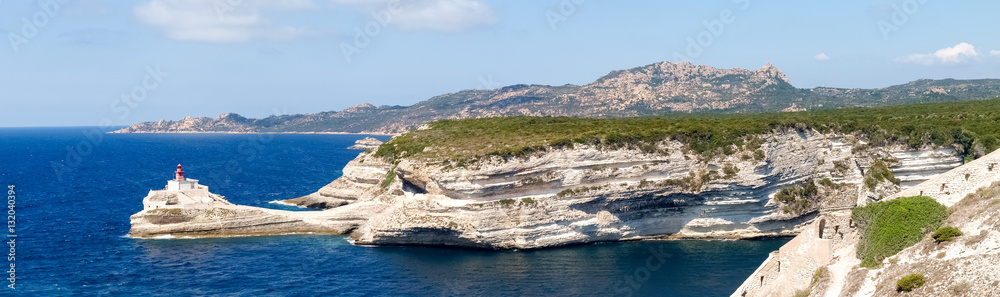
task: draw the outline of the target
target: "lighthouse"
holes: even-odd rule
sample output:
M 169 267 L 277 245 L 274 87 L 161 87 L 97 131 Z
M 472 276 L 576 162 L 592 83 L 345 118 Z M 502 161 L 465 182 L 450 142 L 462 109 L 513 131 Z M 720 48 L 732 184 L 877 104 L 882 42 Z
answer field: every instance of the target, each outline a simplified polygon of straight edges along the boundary
M 202 186 L 198 184 L 198 180 L 184 177 L 184 172 L 181 164 L 178 164 L 175 173 L 175 178 L 172 180 L 168 180 L 166 190 L 173 191 L 183 191 L 201 189 L 207 189 L 207 187 Z
M 184 179 L 183 173 L 182 166 L 181 164 L 178 164 L 175 173 L 175 180 L 179 181 L 183 181 Z
M 194 208 L 211 206 L 216 205 L 232 205 L 224 197 L 210 193 L 207 186 L 200 185 L 197 179 L 185 178 L 182 165 L 178 164 L 176 168 L 174 178 L 167 181 L 166 187 L 161 190 L 151 190 L 147 196 L 143 201 L 144 209 L 179 208 Z

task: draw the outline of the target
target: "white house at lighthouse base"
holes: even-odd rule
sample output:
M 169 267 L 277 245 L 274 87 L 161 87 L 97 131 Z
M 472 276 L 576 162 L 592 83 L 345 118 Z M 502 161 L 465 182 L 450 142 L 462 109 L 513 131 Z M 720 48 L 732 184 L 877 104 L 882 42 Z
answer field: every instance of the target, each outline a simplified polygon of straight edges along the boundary
M 168 180 L 166 187 L 162 190 L 151 190 L 143 200 L 144 210 L 167 208 L 165 209 L 189 209 L 215 207 L 221 205 L 232 205 L 222 196 L 211 193 L 207 186 L 200 185 L 196 179 L 183 178 L 182 174 L 178 173 L 177 179 Z
M 196 179 L 187 178 L 183 180 L 169 180 L 165 190 L 172 191 L 183 191 L 190 190 L 203 189 L 208 190 L 207 186 L 200 185 Z

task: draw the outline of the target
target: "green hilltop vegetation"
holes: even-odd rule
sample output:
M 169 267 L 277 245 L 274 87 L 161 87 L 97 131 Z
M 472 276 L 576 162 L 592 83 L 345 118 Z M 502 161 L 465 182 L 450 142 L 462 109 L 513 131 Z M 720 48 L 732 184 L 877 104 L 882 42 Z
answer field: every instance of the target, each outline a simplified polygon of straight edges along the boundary
M 857 207 L 852 210 L 852 218 L 858 225 L 861 231 L 861 237 L 857 246 L 857 257 L 862 260 L 861 266 L 869 268 L 877 268 L 881 266 L 883 260 L 922 240 L 925 234 L 936 229 L 948 216 L 947 208 L 937 202 L 932 198 L 924 196 L 914 196 L 885 201 L 875 202 L 862 207 Z
M 1000 136 L 1000 98 L 990 100 L 903 105 L 872 108 L 855 108 L 800 112 L 748 114 L 693 114 L 672 116 L 625 118 L 528 117 L 524 116 L 450 120 L 441 120 L 429 123 L 429 129 L 414 130 L 393 138 L 379 147 L 375 155 L 397 161 L 402 158 L 415 158 L 428 161 L 451 161 L 461 163 L 491 156 L 519 157 L 553 148 L 571 147 L 576 144 L 587 144 L 613 148 L 628 147 L 640 149 L 648 153 L 660 152 L 655 143 L 668 139 L 678 140 L 686 144 L 689 151 L 711 158 L 720 154 L 730 154 L 738 150 L 756 151 L 764 141 L 758 137 L 776 130 L 791 129 L 802 131 L 813 129 L 823 133 L 836 132 L 854 135 L 874 146 L 901 144 L 916 148 L 926 145 L 946 146 L 955 144 L 969 160 L 998 148 Z

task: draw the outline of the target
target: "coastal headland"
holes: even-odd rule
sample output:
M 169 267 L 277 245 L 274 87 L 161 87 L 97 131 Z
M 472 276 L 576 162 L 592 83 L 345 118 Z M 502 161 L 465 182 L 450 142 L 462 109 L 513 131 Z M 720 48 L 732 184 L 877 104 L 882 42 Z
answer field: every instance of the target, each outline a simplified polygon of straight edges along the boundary
M 962 165 L 997 146 L 985 123 L 996 108 L 992 100 L 822 112 L 686 118 L 592 119 L 537 117 L 498 118 L 438 121 L 369 148 L 345 166 L 343 176 L 313 194 L 285 201 L 323 211 L 289 212 L 248 207 L 237 209 L 216 202 L 184 210 L 145 210 L 133 216 L 133 236 L 241 236 L 308 232 L 350 235 L 357 244 L 426 245 L 497 249 L 531 249 L 592 242 L 661 238 L 743 238 L 797 235 L 820 215 L 883 199 Z M 934 121 L 957 122 L 955 126 L 935 125 Z M 929 110 L 943 110 L 933 118 L 925 117 Z

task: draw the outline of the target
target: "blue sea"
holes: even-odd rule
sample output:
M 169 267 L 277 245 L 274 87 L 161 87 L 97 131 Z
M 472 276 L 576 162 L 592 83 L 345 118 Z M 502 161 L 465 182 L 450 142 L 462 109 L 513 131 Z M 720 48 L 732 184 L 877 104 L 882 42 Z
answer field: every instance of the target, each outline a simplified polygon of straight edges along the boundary
M 341 175 L 341 168 L 359 152 L 345 148 L 364 135 L 252 134 L 102 134 L 94 128 L 74 127 L 70 128 L 0 128 L 0 182 L 15 186 L 16 236 L 15 260 L 1 264 L 5 270 L 15 263 L 15 289 L 0 288 L 0 296 L 316 296 L 321 295 L 374 296 L 727 296 L 772 252 L 788 239 L 725 241 L 645 241 L 605 243 L 529 251 L 491 251 L 401 246 L 363 247 L 350 245 L 344 236 L 306 235 L 213 239 L 128 239 L 129 216 L 141 210 L 141 201 L 150 189 L 162 189 L 179 162 L 187 175 L 234 203 L 273 208 L 288 208 L 271 202 L 310 194 Z

